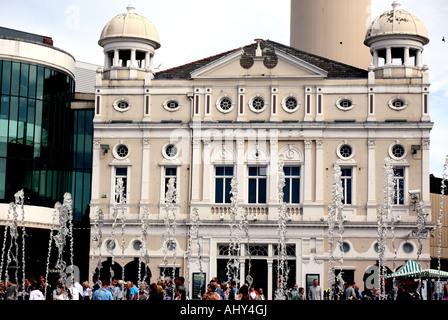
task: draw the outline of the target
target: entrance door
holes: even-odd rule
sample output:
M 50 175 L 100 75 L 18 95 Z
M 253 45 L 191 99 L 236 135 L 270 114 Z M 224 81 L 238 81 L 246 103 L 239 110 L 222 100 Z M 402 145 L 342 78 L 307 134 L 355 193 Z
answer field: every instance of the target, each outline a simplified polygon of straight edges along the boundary
M 262 287 L 264 295 L 267 299 L 269 290 L 268 283 L 268 272 L 267 263 L 266 259 L 251 259 L 250 262 L 251 266 L 250 267 L 250 275 L 252 278 L 254 287 L 257 292 Z M 249 260 L 246 260 L 245 267 L 245 273 L 247 278 L 249 270 Z

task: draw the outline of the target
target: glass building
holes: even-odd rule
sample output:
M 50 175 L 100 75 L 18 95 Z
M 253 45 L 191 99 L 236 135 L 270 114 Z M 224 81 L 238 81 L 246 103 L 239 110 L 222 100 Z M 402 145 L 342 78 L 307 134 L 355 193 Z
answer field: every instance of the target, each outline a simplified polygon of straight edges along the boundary
M 20 56 L 11 58 L 2 56 L 0 51 L 0 202 L 7 203 L 14 201 L 14 193 L 23 189 L 25 196 L 25 204 L 52 208 L 57 201 L 62 202 L 64 192 L 72 193 L 75 224 L 81 222 L 87 212 L 90 196 L 92 145 L 92 129 L 93 109 L 71 109 L 71 103 L 75 98 L 75 76 L 62 68 L 51 67 L 55 63 L 39 63 Z M 0 28 L 0 37 L 15 36 L 10 40 L 25 44 L 48 48 L 69 56 L 68 54 L 48 44 L 48 37 L 43 37 L 42 43 L 38 43 L 36 37 L 29 39 L 29 34 L 7 29 Z

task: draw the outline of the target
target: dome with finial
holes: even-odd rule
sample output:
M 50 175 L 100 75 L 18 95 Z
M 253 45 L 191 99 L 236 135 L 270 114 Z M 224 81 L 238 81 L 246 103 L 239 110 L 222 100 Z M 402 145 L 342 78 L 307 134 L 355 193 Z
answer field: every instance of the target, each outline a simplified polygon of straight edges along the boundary
M 160 47 L 160 42 L 158 33 L 154 25 L 146 18 L 136 13 L 133 5 L 129 4 L 126 13 L 118 14 L 106 24 L 102 31 L 98 44 L 103 47 L 107 40 L 121 38 L 131 38 L 144 40 L 152 42 L 156 50 Z
M 402 35 L 407 36 L 416 36 L 423 45 L 429 44 L 429 37 L 428 32 L 424 24 L 419 18 L 405 10 L 401 9 L 401 4 L 395 0 L 392 4 L 393 9 L 384 12 L 372 22 L 367 31 L 364 43 L 368 46 L 378 37 L 393 36 L 398 36 Z

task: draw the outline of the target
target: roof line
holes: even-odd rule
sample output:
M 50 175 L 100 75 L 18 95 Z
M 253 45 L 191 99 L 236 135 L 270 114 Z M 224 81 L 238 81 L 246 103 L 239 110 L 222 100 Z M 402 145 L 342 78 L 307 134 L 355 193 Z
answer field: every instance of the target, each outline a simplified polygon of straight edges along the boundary
M 234 49 L 221 53 L 217 54 L 204 58 L 191 62 L 185 64 L 170 68 L 158 72 L 156 73 L 161 73 L 169 71 L 175 69 L 183 67 L 197 63 L 203 61 L 217 57 L 223 55 L 231 53 L 241 49 L 244 47 L 240 47 L 235 49 Z

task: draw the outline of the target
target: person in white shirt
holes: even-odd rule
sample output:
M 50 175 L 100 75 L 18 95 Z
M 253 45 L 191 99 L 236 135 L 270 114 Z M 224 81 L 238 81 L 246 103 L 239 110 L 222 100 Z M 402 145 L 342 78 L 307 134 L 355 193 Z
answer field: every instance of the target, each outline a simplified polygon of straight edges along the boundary
M 32 287 L 32 291 L 30 293 L 29 300 L 45 300 L 43 293 L 39 290 L 39 284 L 37 283 L 33 283 Z

